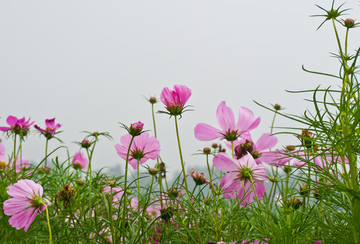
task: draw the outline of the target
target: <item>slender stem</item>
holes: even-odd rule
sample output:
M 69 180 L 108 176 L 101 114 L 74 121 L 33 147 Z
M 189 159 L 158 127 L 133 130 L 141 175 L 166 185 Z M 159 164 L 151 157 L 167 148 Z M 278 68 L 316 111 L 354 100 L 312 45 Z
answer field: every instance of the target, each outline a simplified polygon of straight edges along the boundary
M 137 179 L 138 183 L 137 181 L 138 196 L 138 211 L 140 214 L 140 201 L 141 203 L 140 199 L 141 195 L 140 194 L 140 176 L 139 169 L 140 163 L 139 165 L 139 160 L 137 160 Z
M 124 195 L 123 193 L 124 199 L 123 209 L 122 218 L 122 223 L 121 221 L 122 227 L 122 231 L 123 243 L 127 242 L 125 241 L 126 237 L 125 232 L 125 215 L 127 211 L 126 212 L 127 206 L 127 185 L 128 171 L 129 157 L 132 143 L 134 139 L 134 137 L 133 135 L 130 141 L 127 153 L 125 168 L 125 174 L 124 191 Z
M 270 130 L 270 134 L 273 134 L 273 130 L 275 122 L 275 119 L 277 114 L 277 110 L 275 110 L 275 111 L 271 125 Z
M 16 163 L 17 157 L 16 148 L 17 136 L 18 135 L 14 134 L 14 148 L 13 155 L 14 153 L 13 160 L 13 167 L 15 173 L 16 171 Z
M 175 120 L 175 124 L 176 132 L 177 137 L 178 147 L 180 158 L 182 168 L 183 178 L 184 176 L 185 187 L 186 189 L 185 188 L 189 201 L 190 199 L 190 194 L 189 196 L 188 186 L 186 178 L 185 169 L 183 159 L 181 147 L 179 135 L 178 125 L 177 120 L 177 116 L 174 116 Z
M 47 166 L 47 159 L 48 161 L 47 157 L 48 147 L 48 143 L 49 139 L 46 138 L 45 153 L 45 169 Z
M 42 204 L 45 206 L 47 221 L 49 232 L 49 243 L 51 244 L 52 242 L 52 236 L 50 223 L 48 209 L 46 204 L 44 203 Z
M 112 185 L 110 191 L 109 208 L 109 212 L 110 228 L 112 240 L 116 240 L 115 235 L 113 224 L 113 216 L 112 218 L 113 214 L 113 188 Z

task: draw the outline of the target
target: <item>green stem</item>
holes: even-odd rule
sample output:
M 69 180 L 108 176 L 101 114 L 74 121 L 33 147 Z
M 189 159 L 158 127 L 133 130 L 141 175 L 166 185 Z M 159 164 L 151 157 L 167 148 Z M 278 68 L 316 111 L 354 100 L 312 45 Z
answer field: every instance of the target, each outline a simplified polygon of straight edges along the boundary
M 138 211 L 140 214 L 140 201 L 141 203 L 140 199 L 141 195 L 140 194 L 140 176 L 139 169 L 140 167 L 139 160 L 137 160 L 137 182 L 138 198 Z
M 47 162 L 48 158 L 47 160 L 48 145 L 48 141 L 50 141 L 46 138 L 45 153 L 45 169 L 47 166 Z
M 123 197 L 124 195 L 124 200 L 122 216 L 122 223 L 121 221 L 122 227 L 122 232 L 121 236 L 123 237 L 123 243 L 125 243 L 126 236 L 125 233 L 125 216 L 127 212 L 126 210 L 127 208 L 127 186 L 128 170 L 129 158 L 131 146 L 135 136 L 132 136 L 131 140 L 130 141 L 127 153 L 125 168 L 125 177 L 124 188 L 124 192 Z
M 47 221 L 49 232 L 49 243 L 51 244 L 52 242 L 52 236 L 50 223 L 48 209 L 46 204 L 44 203 L 42 204 L 45 206 L 46 214 Z

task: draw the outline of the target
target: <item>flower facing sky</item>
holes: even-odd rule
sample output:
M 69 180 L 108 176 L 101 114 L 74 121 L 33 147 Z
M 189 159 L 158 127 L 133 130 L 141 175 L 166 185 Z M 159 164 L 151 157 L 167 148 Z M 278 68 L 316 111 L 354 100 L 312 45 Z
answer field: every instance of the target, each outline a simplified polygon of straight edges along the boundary
M 82 152 L 76 152 L 73 158 L 73 166 L 75 169 L 79 169 L 86 170 L 88 162 L 88 160 L 84 155 Z
M 197 124 L 194 130 L 195 137 L 199 140 L 204 141 L 210 141 L 218 138 L 227 140 L 228 141 L 234 141 L 240 137 L 248 139 L 250 136 L 249 131 L 255 128 L 259 125 L 260 121 L 260 117 L 255 119 L 252 111 L 245 107 L 241 107 L 239 111 L 238 121 L 236 123 L 235 119 L 234 114 L 231 108 L 227 106 L 225 101 L 222 101 L 219 105 L 216 113 L 218 122 L 221 128 L 222 129 L 218 129 L 210 125 L 203 123 Z
M 252 202 L 255 195 L 260 199 L 264 196 L 264 193 L 266 189 L 263 181 L 267 181 L 267 175 L 265 167 L 261 164 L 257 164 L 253 157 L 249 153 L 244 156 L 238 160 L 235 160 L 225 153 L 219 153 L 214 157 L 213 162 L 214 166 L 220 170 L 229 172 L 220 180 L 221 187 L 223 190 L 224 196 L 229 199 L 239 199 L 240 205 L 244 206 L 248 203 Z
M 185 106 L 186 102 L 187 102 L 191 95 L 191 90 L 187 87 L 183 85 L 174 85 L 174 90 L 171 90 L 167 87 L 163 88 L 163 89 L 160 96 L 161 101 L 163 102 L 170 114 L 175 116 L 177 115 L 181 115 Z
M 17 117 L 13 116 L 9 115 L 11 116 L 8 116 L 7 120 L 6 120 L 9 127 L 0 127 L 0 130 L 5 132 L 10 131 L 11 131 L 16 134 L 21 134 L 19 135 L 25 136 L 29 130 L 30 126 L 35 122 L 30 122 L 30 118 L 27 120 L 25 120 L 25 117 L 18 119 Z
M 55 124 L 55 118 L 51 119 L 47 119 L 45 120 L 45 124 L 46 128 L 45 129 L 41 129 L 38 125 L 34 125 L 34 127 L 42 133 L 47 139 L 51 139 L 55 134 L 57 129 L 58 129 L 62 126 L 59 124 Z
M 9 216 L 13 216 L 9 220 L 10 225 L 18 230 L 24 228 L 25 233 L 35 218 L 37 214 L 41 213 L 45 208 L 44 204 L 44 200 L 42 198 L 43 190 L 42 186 L 38 184 L 31 180 L 23 179 L 14 184 L 9 186 L 7 191 L 8 195 L 12 197 L 4 202 L 3 205 L 4 213 Z
M 137 163 L 139 160 L 139 165 L 143 164 L 149 159 L 155 160 L 159 156 L 160 150 L 160 144 L 158 140 L 154 137 L 150 137 L 148 133 L 144 132 L 138 136 L 134 137 L 133 141 L 131 145 L 129 156 L 129 164 L 135 169 L 137 169 Z M 120 138 L 121 144 L 116 144 L 115 147 L 119 156 L 125 160 L 126 160 L 128 150 L 132 136 L 128 133 Z

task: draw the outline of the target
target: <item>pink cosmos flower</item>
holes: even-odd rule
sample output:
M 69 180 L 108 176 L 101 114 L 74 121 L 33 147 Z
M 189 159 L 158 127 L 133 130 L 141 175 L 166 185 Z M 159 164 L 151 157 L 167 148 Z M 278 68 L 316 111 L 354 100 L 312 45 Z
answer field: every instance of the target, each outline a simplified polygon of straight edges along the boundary
M 20 119 L 14 116 L 8 116 L 7 120 L 6 120 L 9 127 L 0 127 L 0 130 L 5 132 L 7 131 L 11 131 L 15 133 L 16 134 L 26 135 L 29 130 L 30 126 L 35 122 L 30 122 L 30 117 L 26 122 L 25 117 L 24 117 Z
M 213 127 L 207 124 L 201 123 L 197 124 L 194 130 L 195 136 L 198 140 L 205 141 L 210 141 L 218 138 L 222 139 L 226 139 L 228 141 L 234 141 L 238 138 L 241 137 L 246 139 L 250 139 L 249 131 L 255 128 L 259 125 L 260 121 L 260 117 L 254 120 L 254 116 L 252 111 L 247 108 L 241 106 L 239 112 L 238 120 L 236 124 L 235 118 L 233 112 L 231 108 L 227 107 L 225 101 L 222 101 L 219 105 L 217 109 L 217 117 L 221 130 Z
M 35 218 L 37 214 L 41 213 L 45 208 L 44 204 L 44 200 L 42 198 L 43 190 L 42 186 L 38 184 L 31 180 L 23 179 L 14 184 L 9 186 L 7 191 L 8 195 L 12 197 L 3 203 L 4 207 L 4 213 L 9 216 L 13 216 L 9 220 L 10 225 L 18 230 L 24 228 L 25 233 Z
M 146 212 L 150 218 L 155 218 L 161 215 L 160 209 L 161 207 L 159 202 L 156 202 L 152 204 L 148 206 L 147 205 Z M 138 199 L 135 197 L 131 199 L 131 203 L 130 205 L 133 210 L 136 211 L 138 210 Z
M 263 161 L 271 166 L 280 167 L 284 165 L 293 159 L 293 157 L 289 156 L 289 151 L 288 151 L 284 149 L 277 149 L 277 150 L 270 152 L 267 153 L 267 159 Z
M 138 160 L 140 165 L 144 163 L 149 159 L 155 160 L 159 155 L 160 151 L 160 144 L 158 140 L 154 137 L 150 137 L 148 133 L 144 132 L 138 136 L 134 137 L 133 141 L 131 145 L 129 157 L 129 164 L 136 170 Z M 121 144 L 116 144 L 115 147 L 119 156 L 125 160 L 126 160 L 128 150 L 132 136 L 128 133 L 120 138 Z
M 273 153 L 269 151 L 265 151 L 273 147 L 277 144 L 277 138 L 269 133 L 264 133 L 257 141 L 255 144 L 251 139 L 250 137 L 250 140 L 245 139 L 239 140 L 235 140 L 233 143 L 235 154 L 236 159 L 239 159 L 244 156 L 248 153 L 250 153 L 257 163 L 257 164 L 261 164 L 263 162 L 272 162 L 273 158 Z M 231 150 L 231 145 L 228 141 L 227 145 Z
M 87 169 L 88 159 L 86 158 L 82 152 L 76 152 L 73 158 L 73 167 L 76 169 L 80 169 L 85 170 Z
M 163 102 L 170 114 L 175 116 L 177 115 L 181 115 L 185 106 L 186 102 L 187 102 L 191 95 L 191 90 L 187 87 L 183 85 L 174 85 L 174 90 L 170 90 L 167 86 L 162 90 L 160 98 L 162 102 Z
M 46 129 L 41 129 L 38 125 L 34 125 L 34 127 L 42 133 L 46 138 L 51 139 L 55 134 L 57 129 L 58 129 L 62 126 L 59 124 L 55 124 L 55 118 L 51 119 L 46 119 L 45 121 Z
M 238 198 L 241 206 L 245 206 L 247 203 L 251 203 L 255 195 L 254 188 L 255 187 L 256 194 L 259 199 L 262 198 L 266 189 L 263 181 L 267 181 L 267 175 L 265 167 L 261 164 L 257 164 L 253 157 L 249 153 L 238 160 L 235 160 L 225 153 L 219 153 L 214 157 L 213 161 L 213 165 L 220 170 L 229 172 L 220 180 L 221 187 L 224 192 L 224 196 L 229 199 L 234 199 Z

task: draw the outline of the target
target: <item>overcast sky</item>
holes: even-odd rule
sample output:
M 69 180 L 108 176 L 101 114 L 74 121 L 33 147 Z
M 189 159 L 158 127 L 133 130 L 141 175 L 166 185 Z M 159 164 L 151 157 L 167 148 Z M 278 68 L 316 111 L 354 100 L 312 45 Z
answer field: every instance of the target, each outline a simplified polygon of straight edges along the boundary
M 4 127 L 8 115 L 31 117 L 39 126 L 44 127 L 44 119 L 56 117 L 56 121 L 62 124 L 63 133 L 59 135 L 69 148 L 71 155 L 79 148 L 72 141 L 81 141 L 84 135 L 81 131 L 107 131 L 114 137 L 113 141 L 102 140 L 95 152 L 95 168 L 118 165 L 124 166 L 124 162 L 116 153 L 114 146 L 126 132 L 117 123 L 129 124 L 140 120 L 145 123 L 145 129 L 152 130 L 151 107 L 144 97 L 159 96 L 163 87 L 171 87 L 175 84 L 187 85 L 193 91 L 189 102 L 196 111 L 185 113 L 179 123 L 185 161 L 188 167 L 205 166 L 204 158 L 191 155 L 211 143 L 197 141 L 194 137 L 193 129 L 197 123 L 202 122 L 218 127 L 216 116 L 216 108 L 221 101 L 225 101 L 234 110 L 236 118 L 238 109 L 242 106 L 248 107 L 263 120 L 257 130 L 252 131 L 256 140 L 263 132 L 269 132 L 272 114 L 256 105 L 253 100 L 267 105 L 278 103 L 285 107 L 288 113 L 300 114 L 309 106 L 302 95 L 287 94 L 285 90 L 313 89 L 320 84 L 324 87 L 340 85 L 337 81 L 305 73 L 300 69 L 303 64 L 309 69 L 333 73 L 338 73 L 338 61 L 330 57 L 329 52 L 338 52 L 330 21 L 317 31 L 315 30 L 324 18 L 314 18 L 309 15 L 324 13 L 315 4 L 330 9 L 331 1 L 291 1 L 287 0 L 267 1 L 217 1 L 207 0 L 157 1 L 112 1 L 74 0 L 52 1 L 24 0 L 11 1 L 1 0 L 0 5 L 0 68 L 1 98 L 0 125 Z M 157 113 L 158 136 L 162 149 L 162 157 L 170 168 L 180 169 L 173 119 Z M 32 133 L 24 146 L 24 157 L 33 160 L 41 160 L 44 152 L 45 140 Z M 348 1 L 343 7 L 353 8 L 345 18 L 360 19 L 359 1 Z M 359 29 L 351 30 L 349 50 L 353 51 L 360 45 Z M 281 137 L 280 143 L 295 143 L 295 138 Z M 13 143 L 3 139 L 9 154 Z M 292 125 L 289 121 L 280 119 L 277 125 Z M 55 148 L 60 143 L 52 141 L 49 148 Z M 163 105 L 158 103 L 155 110 L 164 110 Z M 340 35 L 344 37 L 344 31 L 340 28 Z M 343 2 L 337 1 L 336 6 Z M 149 161 L 150 166 L 155 164 Z

